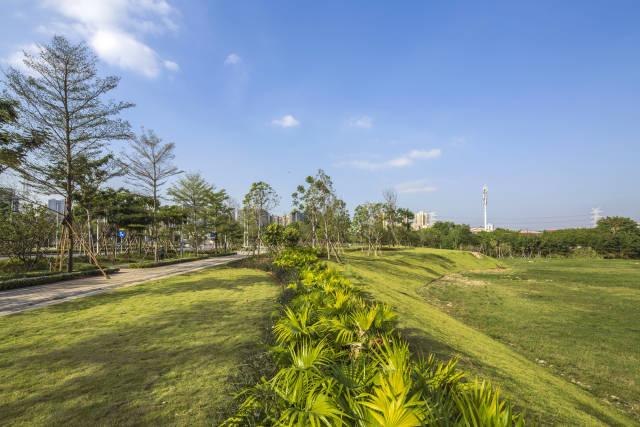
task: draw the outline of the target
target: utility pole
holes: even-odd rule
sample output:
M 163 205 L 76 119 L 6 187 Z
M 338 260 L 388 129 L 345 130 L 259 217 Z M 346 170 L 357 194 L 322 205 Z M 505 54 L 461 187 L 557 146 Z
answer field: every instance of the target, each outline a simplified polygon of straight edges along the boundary
M 593 226 L 596 227 L 599 220 L 600 219 L 602 218 L 602 211 L 599 207 L 597 208 L 592 208 L 591 211 L 591 215 L 593 223 Z
M 484 230 L 488 232 L 487 221 L 487 210 L 488 190 L 486 184 L 483 188 L 483 197 L 484 217 Z

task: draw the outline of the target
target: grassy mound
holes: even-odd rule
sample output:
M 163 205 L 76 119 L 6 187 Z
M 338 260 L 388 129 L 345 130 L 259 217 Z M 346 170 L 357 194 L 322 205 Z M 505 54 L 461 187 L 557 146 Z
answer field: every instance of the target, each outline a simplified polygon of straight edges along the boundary
M 443 360 L 459 355 L 461 368 L 471 374 L 491 381 L 502 388 L 505 395 L 526 409 L 528 414 L 538 417 L 543 424 L 570 425 L 635 425 L 633 421 L 618 410 L 597 398 L 587 391 L 522 355 L 512 347 L 502 343 L 450 316 L 425 300 L 423 288 L 434 280 L 445 275 L 461 271 L 500 268 L 500 264 L 495 260 L 488 258 L 480 259 L 469 253 L 431 249 L 385 251 L 380 258 L 369 258 L 359 252 L 350 252 L 345 257 L 344 274 L 363 286 L 364 291 L 379 301 L 389 304 L 398 314 L 400 333 L 411 342 L 412 348 L 426 353 L 434 352 Z
M 638 327 L 640 323 L 640 262 L 635 260 L 581 259 L 505 259 L 503 263 L 509 268 L 501 271 L 476 271 L 446 276 L 423 289 L 422 294 L 433 304 L 454 317 L 504 343 L 508 343 L 519 352 L 552 372 L 585 389 L 600 399 L 624 410 L 640 420 L 640 357 Z

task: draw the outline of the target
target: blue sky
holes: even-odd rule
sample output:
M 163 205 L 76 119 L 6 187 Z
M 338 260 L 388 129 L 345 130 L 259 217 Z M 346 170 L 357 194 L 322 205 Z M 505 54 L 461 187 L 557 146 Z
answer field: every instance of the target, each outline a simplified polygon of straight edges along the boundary
M 0 67 L 16 63 L 17 51 L 49 40 L 54 33 L 85 40 L 98 52 L 102 72 L 122 76 L 117 97 L 138 104 L 125 115 L 135 128 L 149 127 L 166 140 L 177 142 L 176 163 L 185 170 L 199 172 L 240 201 L 253 181 L 265 180 L 283 196 L 276 214 L 290 209 L 290 195 L 304 178 L 322 167 L 333 179 L 338 192 L 352 210 L 360 202 L 380 200 L 383 189 L 397 188 L 401 206 L 437 212 L 439 218 L 478 225 L 482 222 L 481 186 L 489 187 L 489 220 L 495 224 L 521 228 L 552 228 L 586 224 L 591 207 L 601 207 L 606 215 L 624 215 L 640 220 L 640 54 L 640 3 L 636 2 L 385 2 L 231 2 L 132 0 L 86 0 L 30 1 L 4 0 L 1 4 Z

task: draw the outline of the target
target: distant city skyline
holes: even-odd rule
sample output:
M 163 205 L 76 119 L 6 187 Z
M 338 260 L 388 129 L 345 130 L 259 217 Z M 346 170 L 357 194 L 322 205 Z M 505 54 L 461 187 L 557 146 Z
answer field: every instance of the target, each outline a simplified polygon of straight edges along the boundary
M 6 0 L 0 6 L 4 32 L 0 45 L 0 67 L 20 66 L 21 49 L 33 53 L 55 33 L 87 42 L 100 59 L 100 73 L 121 76 L 117 98 L 138 104 L 124 116 L 138 133 L 142 125 L 176 144 L 176 164 L 185 171 L 198 172 L 240 202 L 253 181 L 268 181 L 283 198 L 275 213 L 290 213 L 292 192 L 320 167 L 327 172 L 351 212 L 360 203 L 382 200 L 382 192 L 390 187 L 398 190 L 398 204 L 415 212 L 427 208 L 438 213 L 438 220 L 483 225 L 482 185 L 491 189 L 487 220 L 498 227 L 534 229 L 590 226 L 590 209 L 600 207 L 605 216 L 626 216 L 640 221 L 640 168 L 640 58 L 636 52 L 640 41 L 640 2 L 520 3 L 501 1 L 489 5 L 463 1 L 402 3 L 340 2 L 302 3 L 228 2 L 67 0 L 56 2 Z M 112 147 L 116 154 L 125 149 L 123 143 Z

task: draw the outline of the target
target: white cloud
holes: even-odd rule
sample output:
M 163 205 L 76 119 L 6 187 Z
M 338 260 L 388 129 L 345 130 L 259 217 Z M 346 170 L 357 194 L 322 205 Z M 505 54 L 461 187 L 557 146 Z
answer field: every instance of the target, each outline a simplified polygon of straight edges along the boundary
M 395 186 L 395 188 L 399 193 L 404 194 L 409 194 L 420 193 L 433 192 L 437 190 L 436 187 L 428 185 L 426 180 L 422 179 L 422 180 L 413 181 L 401 183 Z
M 349 126 L 352 127 L 366 128 L 367 129 L 371 128 L 373 124 L 373 119 L 370 117 L 365 115 L 360 117 L 350 119 L 348 123 Z
M 141 36 L 145 34 L 158 35 L 168 31 L 176 31 L 178 27 L 172 19 L 176 12 L 165 0 L 43 0 L 40 4 L 67 19 L 70 22 L 52 22 L 53 27 L 64 28 L 74 36 L 79 36 L 86 40 L 100 58 L 111 65 L 135 72 L 150 78 L 158 77 L 163 67 L 171 71 L 176 71 L 180 68 L 177 63 L 161 58 L 156 51 L 141 40 Z M 41 26 L 40 31 L 45 31 L 48 26 Z
M 409 153 L 407 157 L 411 159 L 429 159 L 438 157 L 442 154 L 440 149 L 432 149 L 430 150 L 413 150 Z
M 242 59 L 241 58 L 240 56 L 234 53 L 230 53 L 226 58 L 224 62 L 224 65 L 232 65 L 240 63 Z
M 272 124 L 279 126 L 283 128 L 286 128 L 298 126 L 301 123 L 291 115 L 286 115 L 281 118 L 282 119 L 277 119 L 272 121 Z
M 34 56 L 39 55 L 40 49 L 38 45 L 32 42 L 31 44 L 20 46 L 18 50 L 8 56 L 8 57 L 0 59 L 0 62 L 9 66 L 11 66 L 21 71 L 26 73 L 30 73 L 32 71 L 26 66 L 25 66 L 23 61 L 24 57 L 24 52 Z
M 179 71 L 180 69 L 179 65 L 175 62 L 168 60 L 164 60 L 163 63 L 164 67 L 171 71 Z
M 352 167 L 367 170 L 377 170 L 391 168 L 400 168 L 413 165 L 416 160 L 423 160 L 435 158 L 441 156 L 441 149 L 436 149 L 426 150 L 414 149 L 408 153 L 391 159 L 386 161 L 378 162 L 360 161 L 362 160 L 349 161 L 336 163 L 335 166 L 340 167 Z

